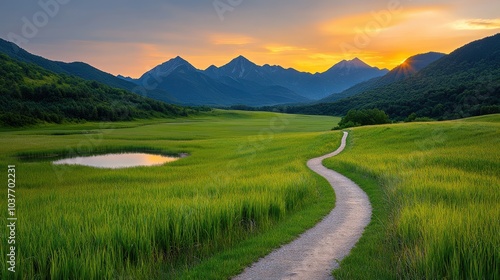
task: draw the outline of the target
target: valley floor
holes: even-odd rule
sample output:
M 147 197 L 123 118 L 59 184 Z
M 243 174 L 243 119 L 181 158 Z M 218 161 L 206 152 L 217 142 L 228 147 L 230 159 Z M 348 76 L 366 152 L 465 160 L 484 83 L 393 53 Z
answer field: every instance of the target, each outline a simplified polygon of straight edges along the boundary
M 337 149 L 343 134 L 330 131 L 339 118 L 253 112 L 213 111 L 195 117 L 115 123 L 95 123 L 39 126 L 24 130 L 0 129 L 0 166 L 15 165 L 17 214 L 16 274 L 9 274 L 7 261 L 0 262 L 1 279 L 67 278 L 78 279 L 104 279 L 129 277 L 139 279 L 223 279 L 239 274 L 244 268 L 281 245 L 289 242 L 321 220 L 334 206 L 335 194 L 325 180 L 307 168 L 307 160 Z M 499 264 L 500 176 L 500 114 L 455 121 L 385 125 L 350 129 L 345 151 L 331 159 L 326 159 L 323 164 L 349 177 L 367 193 L 373 208 L 372 219 L 358 243 L 334 273 L 336 279 L 436 279 L 498 279 Z M 117 152 L 152 151 L 164 154 L 188 153 L 189 157 L 161 166 L 110 170 L 79 166 L 53 166 L 51 160 L 69 156 Z M 7 246 L 0 246 L 0 255 L 7 256 Z M 6 199 L 0 201 L 0 209 L 8 209 Z
M 344 132 L 340 147 L 336 151 L 321 157 L 309 160 L 307 164 L 309 168 L 326 179 L 334 189 L 336 197 L 336 204 L 333 210 L 313 228 L 307 231 L 294 241 L 281 247 L 248 268 L 234 280 L 263 279 L 311 279 L 322 280 L 332 279 L 331 272 L 350 251 L 362 235 L 364 229 L 370 221 L 371 213 L 371 206 L 367 196 L 357 185 L 346 177 L 332 170 L 328 169 L 321 164 L 324 159 L 336 156 L 344 150 L 348 133 Z
M 1 262 L 2 279 L 65 278 L 95 279 L 129 277 L 141 279 L 190 278 L 221 279 L 236 274 L 257 259 L 284 242 L 288 242 L 321 219 L 333 207 L 334 195 L 327 183 L 307 169 L 305 162 L 310 158 L 335 149 L 340 141 L 341 133 L 328 131 L 338 122 L 337 118 L 229 111 L 212 111 L 189 118 L 149 120 L 115 123 L 95 123 L 39 126 L 22 130 L 4 129 L 0 138 L 0 161 L 2 166 L 16 165 L 18 214 L 18 240 L 30 240 L 17 245 L 18 272 L 14 276 L 7 273 L 7 262 Z M 187 152 L 188 157 L 162 166 L 119 169 L 102 169 L 73 165 L 53 165 L 50 161 L 64 157 L 131 151 L 151 152 L 174 155 Z M 0 200 L 0 209 L 7 209 L 6 200 Z M 6 247 L 1 246 L 0 255 L 7 255 Z M 223 254 L 233 254 L 228 260 Z

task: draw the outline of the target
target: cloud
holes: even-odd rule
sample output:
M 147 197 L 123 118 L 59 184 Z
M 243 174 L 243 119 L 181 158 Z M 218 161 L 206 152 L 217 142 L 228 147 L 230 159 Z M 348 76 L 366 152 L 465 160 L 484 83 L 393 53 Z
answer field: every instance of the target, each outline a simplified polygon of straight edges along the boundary
M 242 35 L 236 34 L 213 34 L 209 36 L 210 38 L 210 42 L 214 45 L 246 45 L 251 44 L 255 42 L 255 39 L 249 36 Z
M 417 20 L 418 21 L 425 19 L 432 18 L 436 15 L 442 15 L 449 7 L 442 5 L 411 7 L 404 7 L 401 5 L 394 9 L 385 9 L 375 10 L 368 12 L 353 14 L 342 17 L 332 19 L 328 21 L 321 22 L 318 27 L 319 31 L 325 34 L 339 36 L 354 35 L 361 32 L 375 34 L 393 27 L 400 26 L 408 22 Z
M 212 1 L 186 0 L 167 1 L 149 0 L 140 1 L 128 0 L 111 0 L 105 1 L 90 0 L 86 1 L 72 1 L 63 7 L 57 16 L 50 19 L 50 24 L 25 46 L 31 52 L 57 60 L 70 61 L 82 60 L 113 74 L 122 74 L 136 77 L 158 64 L 179 55 L 201 69 L 213 64 L 221 66 L 239 54 L 244 55 L 258 64 L 277 64 L 308 72 L 324 71 L 342 59 L 351 59 L 355 56 L 372 65 L 391 68 L 409 56 L 428 51 L 449 52 L 466 43 L 498 31 L 500 24 L 497 13 L 498 0 L 480 0 L 471 5 L 451 0 L 433 1 L 390 0 L 384 1 L 352 0 L 320 0 L 314 1 L 292 0 L 262 0 L 244 1 L 233 10 L 225 13 L 225 20 L 221 23 Z M 21 17 L 32 18 L 33 14 L 41 9 L 36 1 L 4 1 L 0 10 L 0 37 L 4 38 L 10 32 L 20 33 L 23 23 Z M 344 45 L 354 46 L 355 53 L 344 52 Z
M 270 45 L 265 47 L 268 50 L 272 53 L 295 52 L 308 51 L 308 49 L 294 46 L 280 45 Z
M 454 29 L 461 30 L 485 30 L 500 29 L 500 18 L 496 18 L 498 19 L 469 19 L 461 20 L 457 21 L 452 24 L 454 28 Z

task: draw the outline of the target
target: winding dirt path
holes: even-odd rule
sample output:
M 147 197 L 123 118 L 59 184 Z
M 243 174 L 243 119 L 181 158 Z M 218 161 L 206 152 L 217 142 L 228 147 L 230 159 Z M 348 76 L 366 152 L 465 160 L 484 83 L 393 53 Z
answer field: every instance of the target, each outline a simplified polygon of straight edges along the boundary
M 310 280 L 333 279 L 330 272 L 338 266 L 338 262 L 345 257 L 360 238 L 364 229 L 370 220 L 372 210 L 368 197 L 356 184 L 346 177 L 323 166 L 322 161 L 327 158 L 335 156 L 344 150 L 348 133 L 344 132 L 340 147 L 334 152 L 308 161 L 306 166 L 329 181 L 336 194 L 336 206 L 325 218 L 314 227 L 301 235 L 294 241 L 281 247 L 247 268 L 244 272 L 232 279 L 241 280 L 293 279 Z

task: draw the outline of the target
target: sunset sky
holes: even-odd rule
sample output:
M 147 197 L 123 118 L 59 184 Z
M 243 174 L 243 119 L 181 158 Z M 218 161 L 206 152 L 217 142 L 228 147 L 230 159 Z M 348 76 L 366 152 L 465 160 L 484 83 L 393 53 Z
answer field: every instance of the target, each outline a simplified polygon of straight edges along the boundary
M 448 53 L 469 42 L 500 32 L 500 0 L 453 1 L 401 0 L 378 1 L 358 0 L 145 0 L 109 0 L 105 1 L 47 0 L 33 1 L 22 0 L 18 1 L 3 1 L 0 5 L 0 37 L 17 43 L 28 51 L 51 59 L 69 62 L 83 61 L 109 73 L 137 77 L 159 64 L 179 55 L 201 70 L 213 64 L 221 66 L 240 54 L 258 64 L 276 64 L 310 72 L 322 72 L 341 60 L 358 57 L 372 66 L 391 69 L 411 55 L 432 51 Z

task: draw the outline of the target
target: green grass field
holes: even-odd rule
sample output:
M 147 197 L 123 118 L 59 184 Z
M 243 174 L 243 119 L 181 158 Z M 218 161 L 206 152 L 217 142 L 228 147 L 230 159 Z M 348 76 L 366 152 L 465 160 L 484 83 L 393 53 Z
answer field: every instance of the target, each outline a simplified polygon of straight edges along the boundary
M 306 168 L 306 160 L 333 150 L 339 145 L 341 133 L 328 131 L 339 120 L 331 117 L 315 117 L 227 111 L 215 111 L 190 118 L 170 120 L 152 120 L 118 123 L 95 123 L 41 126 L 24 130 L 5 130 L 0 133 L 0 160 L 6 184 L 7 165 L 16 165 L 17 264 L 15 277 L 7 272 L 7 262 L 1 261 L 2 279 L 112 279 L 197 278 L 201 275 L 206 279 L 227 278 L 283 242 L 288 241 L 305 229 L 312 226 L 333 207 L 334 195 L 327 183 Z M 163 166 L 110 170 L 79 166 L 53 166 L 51 160 L 59 157 L 121 151 L 150 151 L 166 154 L 189 153 L 189 157 Z M 6 225 L 7 200 L 1 199 L 0 207 Z M 6 239 L 2 237 L 1 256 L 7 255 Z
M 326 165 L 339 171 L 352 178 L 362 186 L 369 195 L 374 208 L 372 222 L 350 257 L 346 258 L 335 275 L 339 279 L 500 279 L 500 115 L 488 116 L 445 122 L 387 125 L 352 129 L 347 150 L 337 157 L 326 161 Z
M 95 123 L 40 126 L 24 130 L 3 129 L 0 133 L 0 164 L 7 184 L 7 165 L 16 165 L 17 264 L 15 277 L 7 272 L 7 262 L 1 261 L 1 279 L 108 279 L 225 279 L 236 274 L 249 264 L 313 225 L 333 207 L 334 195 L 329 185 L 305 166 L 307 159 L 336 150 L 342 133 L 328 131 L 338 122 L 338 118 L 227 111 L 215 111 L 190 118 L 112 123 Z M 335 273 L 337 279 L 499 279 L 500 217 L 500 115 L 445 122 L 399 124 L 356 128 L 351 130 L 347 149 L 337 157 L 328 160 L 324 163 L 353 179 L 367 192 L 374 208 L 372 220 L 361 240 Z M 163 166 L 110 170 L 78 166 L 53 166 L 50 160 L 64 156 L 81 155 L 117 151 L 152 151 L 165 154 L 190 153 L 189 157 Z M 0 199 L 3 221 L 7 225 L 7 200 Z M 4 229 L 0 251 L 1 256 L 8 254 Z

